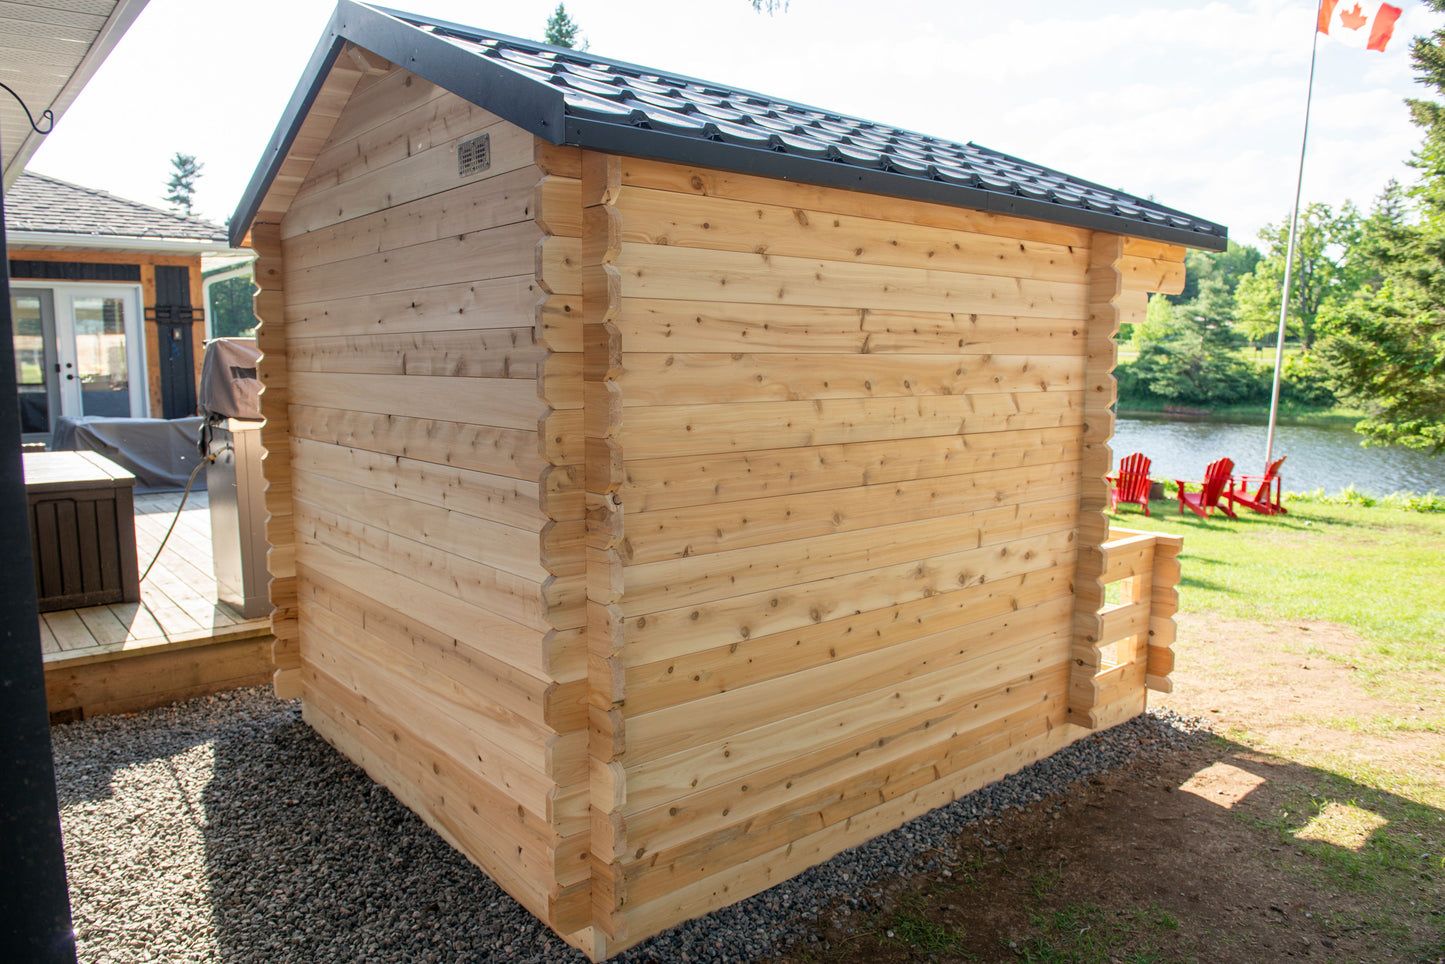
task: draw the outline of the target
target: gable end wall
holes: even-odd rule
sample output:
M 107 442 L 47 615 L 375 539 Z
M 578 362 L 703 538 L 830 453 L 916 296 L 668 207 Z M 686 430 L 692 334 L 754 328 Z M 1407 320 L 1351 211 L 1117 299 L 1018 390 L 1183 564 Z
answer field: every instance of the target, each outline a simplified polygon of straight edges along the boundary
M 533 334 L 542 291 L 536 280 L 538 169 L 531 136 L 413 75 L 384 66 L 367 74 L 339 110 L 273 233 L 263 319 L 273 374 L 262 404 L 285 400 L 286 448 L 271 439 L 266 467 L 273 520 L 282 511 L 295 542 L 279 560 L 295 572 L 296 646 L 285 655 L 299 691 L 308 723 L 387 787 L 536 915 L 564 933 L 587 928 L 591 915 L 587 843 L 584 617 L 581 567 L 548 562 L 548 545 L 569 535 L 553 523 L 542 487 L 546 463 L 540 429 L 556 411 L 580 410 L 580 386 L 547 375 L 549 354 Z M 485 132 L 491 141 L 491 167 L 478 175 L 458 176 L 457 143 Z

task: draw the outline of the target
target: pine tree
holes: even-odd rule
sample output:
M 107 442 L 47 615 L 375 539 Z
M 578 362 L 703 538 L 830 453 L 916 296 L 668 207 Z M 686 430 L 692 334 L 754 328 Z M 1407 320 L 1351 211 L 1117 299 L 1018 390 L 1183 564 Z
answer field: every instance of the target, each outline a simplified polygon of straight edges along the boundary
M 204 165 L 197 162 L 195 156 L 177 152 L 171 160 L 172 172 L 167 184 L 168 191 L 164 199 L 178 209 L 186 216 L 192 215 L 196 182 L 199 178 Z
M 586 50 L 586 42 L 581 40 L 580 27 L 566 12 L 564 3 L 559 2 L 554 12 L 548 19 L 544 42 L 556 46 Z
M 1410 100 L 1412 120 L 1425 131 L 1423 143 L 1411 162 L 1422 174 L 1419 183 L 1407 192 L 1415 204 L 1417 218 L 1405 219 L 1396 194 L 1383 196 L 1372 219 L 1370 244 L 1363 246 L 1373 262 L 1375 286 L 1347 304 L 1333 325 L 1334 335 L 1323 347 L 1337 387 L 1366 406 L 1369 416 L 1356 427 L 1372 441 L 1395 443 L 1445 453 L 1445 106 L 1433 101 Z M 1445 27 L 1415 39 L 1412 51 L 1418 80 L 1445 94 Z M 1428 7 L 1445 11 L 1445 0 L 1428 0 Z

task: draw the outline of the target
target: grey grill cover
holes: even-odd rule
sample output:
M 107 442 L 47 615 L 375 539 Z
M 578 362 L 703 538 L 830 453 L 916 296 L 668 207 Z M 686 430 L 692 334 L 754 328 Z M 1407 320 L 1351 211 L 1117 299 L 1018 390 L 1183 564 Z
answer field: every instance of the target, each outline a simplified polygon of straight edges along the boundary
M 261 384 L 257 376 L 257 364 L 261 354 L 254 338 L 215 338 L 206 344 L 198 396 L 200 413 L 209 418 L 231 418 L 262 421 L 259 402 Z

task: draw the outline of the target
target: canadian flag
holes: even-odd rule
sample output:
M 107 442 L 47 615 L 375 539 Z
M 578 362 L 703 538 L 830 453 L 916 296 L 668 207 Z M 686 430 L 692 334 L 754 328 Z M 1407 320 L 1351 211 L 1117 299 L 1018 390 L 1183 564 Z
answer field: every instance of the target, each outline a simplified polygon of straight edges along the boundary
M 1351 46 L 1371 50 L 1384 51 L 1392 37 L 1395 25 L 1402 12 L 1401 8 L 1373 0 L 1321 0 L 1318 16 L 1318 31 Z

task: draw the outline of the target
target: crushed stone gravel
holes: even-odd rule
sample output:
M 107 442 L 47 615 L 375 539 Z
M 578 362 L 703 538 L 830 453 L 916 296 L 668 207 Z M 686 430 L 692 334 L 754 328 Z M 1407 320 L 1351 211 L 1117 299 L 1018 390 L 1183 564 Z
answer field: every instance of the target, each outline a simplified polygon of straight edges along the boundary
M 234 691 L 130 716 L 100 717 L 51 729 L 72 907 L 80 961 L 97 964 L 129 962 L 515 962 L 519 964 L 585 961 L 383 789 L 316 735 L 301 719 L 299 702 L 276 700 L 268 686 Z M 1154 712 L 1077 742 L 1059 753 L 738 904 L 675 927 L 614 959 L 620 962 L 741 962 L 768 958 L 809 939 L 812 924 L 823 909 L 867 912 L 890 881 L 947 865 L 961 829 L 1015 808 L 1043 805 L 1074 783 L 1151 753 L 1164 754 L 1201 738 L 1205 724 L 1166 712 Z

